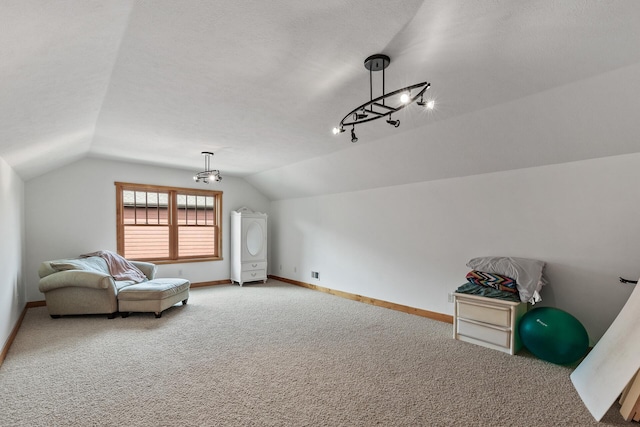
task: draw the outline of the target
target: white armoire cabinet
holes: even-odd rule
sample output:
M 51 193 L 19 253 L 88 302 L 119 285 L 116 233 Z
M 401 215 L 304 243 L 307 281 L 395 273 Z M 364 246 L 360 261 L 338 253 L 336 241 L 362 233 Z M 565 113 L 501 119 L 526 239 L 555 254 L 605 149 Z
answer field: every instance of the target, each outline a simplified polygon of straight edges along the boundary
M 267 214 L 253 211 L 245 206 L 239 209 L 231 212 L 231 236 L 230 240 L 231 258 L 231 281 L 239 283 L 240 287 L 245 282 L 262 281 L 266 284 L 267 278 Z

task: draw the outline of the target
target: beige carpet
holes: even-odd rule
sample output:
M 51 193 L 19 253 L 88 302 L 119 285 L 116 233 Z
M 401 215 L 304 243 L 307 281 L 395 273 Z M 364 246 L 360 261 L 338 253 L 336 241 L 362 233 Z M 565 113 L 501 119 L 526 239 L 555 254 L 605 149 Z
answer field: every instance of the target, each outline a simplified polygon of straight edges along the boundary
M 601 423 L 595 422 L 572 387 L 569 377 L 571 369 L 547 363 L 521 351 L 516 357 L 451 339 L 452 325 L 373 306 L 271 280 L 267 284 L 218 286 L 192 289 L 188 305 L 171 307 L 159 320 L 149 313 L 109 320 L 102 316 L 84 316 L 50 319 L 45 307 L 30 309 L 0 371 L 0 426 L 443 426 L 555 426 L 638 425 L 623 421 L 615 404 Z

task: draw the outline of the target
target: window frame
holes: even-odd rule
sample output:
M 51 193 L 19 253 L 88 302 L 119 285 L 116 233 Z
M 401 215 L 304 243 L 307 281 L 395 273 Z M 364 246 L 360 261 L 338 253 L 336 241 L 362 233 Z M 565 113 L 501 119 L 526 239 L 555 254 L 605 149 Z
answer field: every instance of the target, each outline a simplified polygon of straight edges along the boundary
M 189 188 L 120 182 L 114 182 L 116 189 L 116 221 L 117 253 L 124 256 L 125 250 L 125 223 L 123 191 L 135 191 L 156 193 L 167 193 L 169 198 L 168 214 L 169 240 L 169 256 L 165 258 L 131 258 L 137 260 L 151 262 L 158 264 L 165 264 L 195 262 L 214 261 L 222 260 L 222 198 L 223 192 L 216 190 L 206 190 Z M 179 193 L 189 196 L 205 196 L 214 198 L 214 226 L 217 230 L 215 246 L 217 253 L 212 256 L 179 256 L 178 232 L 181 225 L 178 220 L 178 208 L 177 197 Z

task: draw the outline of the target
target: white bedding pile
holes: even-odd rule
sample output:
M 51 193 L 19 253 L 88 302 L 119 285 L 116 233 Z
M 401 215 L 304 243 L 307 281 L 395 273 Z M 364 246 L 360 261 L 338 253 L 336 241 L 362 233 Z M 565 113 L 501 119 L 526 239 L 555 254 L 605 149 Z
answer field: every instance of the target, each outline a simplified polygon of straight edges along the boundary
M 512 278 L 516 281 L 519 295 L 522 302 L 527 302 L 534 304 L 542 300 L 540 292 L 543 286 L 548 283 L 544 275 L 545 262 L 532 259 L 512 257 L 501 257 L 494 256 L 490 257 L 479 257 L 471 259 L 466 265 L 474 270 L 490 273 L 498 274 Z

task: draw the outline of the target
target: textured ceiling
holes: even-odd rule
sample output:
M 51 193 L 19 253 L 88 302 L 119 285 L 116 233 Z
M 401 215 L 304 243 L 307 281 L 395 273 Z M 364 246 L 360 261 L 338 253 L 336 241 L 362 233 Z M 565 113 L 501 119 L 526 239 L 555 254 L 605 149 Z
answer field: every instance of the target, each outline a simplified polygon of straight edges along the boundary
M 387 91 L 427 79 L 437 103 L 436 110 L 427 114 L 413 106 L 402 111 L 402 127 L 395 129 L 383 123 L 371 123 L 358 130 L 358 145 L 415 135 L 443 122 L 632 65 L 640 63 L 640 1 L 597 1 L 345 0 L 199 1 L 189 0 L 10 0 L 0 3 L 0 87 L 0 155 L 26 180 L 87 155 L 196 170 L 203 168 L 202 150 L 216 152 L 211 164 L 225 175 L 251 176 L 353 147 L 347 133 L 334 137 L 330 131 L 348 111 L 369 99 L 369 80 L 362 60 L 373 53 L 387 53 L 392 61 L 386 72 Z

